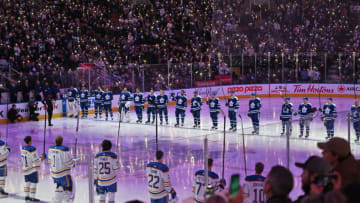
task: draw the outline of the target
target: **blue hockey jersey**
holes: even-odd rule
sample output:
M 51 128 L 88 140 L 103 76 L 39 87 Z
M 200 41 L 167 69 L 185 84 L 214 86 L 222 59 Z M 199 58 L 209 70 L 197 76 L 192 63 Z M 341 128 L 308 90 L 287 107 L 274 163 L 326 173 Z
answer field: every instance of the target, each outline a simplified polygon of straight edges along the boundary
M 168 100 L 168 96 L 164 94 L 165 95 L 158 95 L 157 98 L 157 102 L 158 108 L 166 108 L 167 106 Z
M 108 105 L 112 104 L 113 96 L 112 92 L 110 90 L 109 92 L 105 92 L 103 95 L 103 97 L 104 105 Z
M 185 112 L 187 105 L 187 97 L 185 96 L 177 95 L 174 99 L 175 102 L 176 100 L 176 109 L 184 110 Z
M 150 93 L 147 97 L 148 107 L 155 107 L 156 101 L 157 96 L 154 94 L 151 95 Z
M 119 102 L 120 104 L 124 104 L 129 101 L 131 101 L 131 96 L 130 92 L 126 91 L 127 92 L 122 91 L 120 94 L 119 98 Z
M 335 120 L 337 117 L 336 105 L 334 104 L 326 104 L 328 103 L 324 104 L 322 111 L 323 115 L 325 116 L 325 120 Z
M 46 98 L 51 95 L 52 91 L 51 93 L 51 88 L 48 86 L 44 86 L 42 89 L 43 94 L 44 98 Z
M 144 98 L 143 93 L 134 93 L 133 98 L 133 99 L 135 106 L 143 106 L 144 104 Z
M 351 116 L 352 122 L 359 122 L 360 120 L 360 106 L 358 106 L 352 105 L 351 110 Z
M 211 98 L 207 101 L 208 107 L 209 105 L 210 112 L 219 112 L 220 110 L 220 100 L 217 98 Z
M 308 104 L 301 103 L 303 104 L 300 104 L 298 108 L 298 112 L 300 115 L 300 117 L 306 117 L 309 113 L 310 115 L 312 107 L 311 103 L 306 103 Z
M 202 100 L 201 96 L 198 95 L 197 97 L 193 97 L 191 100 L 191 109 L 192 111 L 196 111 L 201 110 L 201 107 L 203 103 Z
M 260 98 L 254 98 L 256 99 L 251 99 L 249 102 L 249 113 L 251 114 L 255 114 L 260 113 L 260 109 L 262 105 L 261 106 L 261 102 Z
M 88 102 L 88 99 L 89 95 L 88 90 L 80 90 L 80 95 L 79 93 L 80 98 L 80 102 Z
M 230 97 L 227 102 L 226 105 L 229 109 L 229 111 L 237 111 L 235 110 L 239 109 L 239 101 L 237 97 Z
M 95 103 L 100 104 L 104 103 L 103 102 L 103 98 L 104 100 L 103 96 L 104 92 L 100 90 L 95 90 L 94 89 L 93 94 L 95 98 Z
M 68 93 L 67 96 L 68 100 L 72 102 L 72 101 L 76 100 L 77 94 L 77 89 L 75 88 L 71 89 L 68 89 Z
M 280 120 L 287 121 L 292 119 L 292 115 L 294 110 L 293 105 L 292 103 L 284 103 L 282 106 L 280 117 Z

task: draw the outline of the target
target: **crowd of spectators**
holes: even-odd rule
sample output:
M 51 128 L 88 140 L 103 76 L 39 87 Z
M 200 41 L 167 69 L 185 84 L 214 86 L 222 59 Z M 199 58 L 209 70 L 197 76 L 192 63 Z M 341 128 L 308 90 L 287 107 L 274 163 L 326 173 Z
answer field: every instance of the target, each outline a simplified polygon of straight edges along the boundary
M 0 0 L 0 63 L 1 71 L 10 67 L 17 73 L 13 78 L 18 91 L 28 91 L 28 86 L 23 84 L 28 80 L 30 89 L 35 90 L 35 81 L 40 80 L 41 85 L 55 83 L 60 88 L 87 82 L 79 80 L 77 68 L 80 63 L 91 63 L 101 69 L 106 69 L 106 74 L 98 76 L 109 78 L 110 88 L 121 89 L 122 85 L 133 89 L 142 85 L 140 81 L 145 80 L 146 87 L 173 89 L 190 87 L 192 81 L 211 80 L 226 67 L 235 66 L 244 71 L 233 71 L 233 83 L 251 83 L 265 81 L 270 76 L 270 82 L 309 81 L 332 79 L 342 81 L 353 81 L 349 74 L 354 66 L 352 55 L 354 51 L 359 60 L 360 28 L 358 16 L 350 11 L 350 7 L 357 4 L 355 0 L 338 1 L 334 0 L 325 1 L 319 0 L 273 0 L 269 4 L 249 5 L 249 1 L 241 0 L 204 1 L 192 0 L 171 1 L 167 0 L 152 0 L 134 1 L 130 0 L 96 1 L 42 1 Z M 271 52 L 271 71 L 268 76 L 268 52 Z M 328 73 L 335 74 L 338 78 L 324 77 L 326 65 Z M 286 81 L 281 77 L 283 65 L 285 70 L 285 75 L 290 75 Z M 343 68 L 337 73 L 332 73 L 331 69 L 338 70 L 339 65 Z M 161 69 L 147 64 L 160 64 Z M 176 64 L 168 72 L 168 64 Z M 282 65 L 281 53 L 286 54 Z M 7 82 L 7 87 L 11 88 L 11 82 Z M 340 63 L 338 53 L 342 53 Z M 258 66 L 255 73 L 255 60 Z M 328 53 L 327 61 L 323 58 Z M 296 53 L 301 55 L 297 60 Z M 243 62 L 241 55 L 246 56 Z M 258 58 L 253 58 L 256 53 Z

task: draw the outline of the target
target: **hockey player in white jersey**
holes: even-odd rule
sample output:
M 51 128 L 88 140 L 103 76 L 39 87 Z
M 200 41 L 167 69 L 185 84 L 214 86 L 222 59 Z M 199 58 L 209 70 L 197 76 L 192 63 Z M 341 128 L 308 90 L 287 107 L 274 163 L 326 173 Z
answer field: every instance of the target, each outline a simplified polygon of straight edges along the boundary
M 57 136 L 55 141 L 56 145 L 50 147 L 48 154 L 48 161 L 50 165 L 50 172 L 54 182 L 56 185 L 55 195 L 53 201 L 53 202 L 58 203 L 71 203 L 73 199 L 73 184 L 71 176 L 71 168 L 76 166 L 75 160 L 72 157 L 70 150 L 68 147 L 62 145 L 63 141 L 62 136 Z
M 25 196 L 25 200 L 28 201 L 35 202 L 39 202 L 40 200 L 35 198 L 38 181 L 38 171 L 40 167 L 41 162 L 46 159 L 46 154 L 44 153 L 43 152 L 39 158 L 36 147 L 32 146 L 32 138 L 31 136 L 27 136 L 23 139 L 26 145 L 22 147 L 21 152 L 22 166 L 25 179 L 25 184 L 24 188 Z
M 8 193 L 4 191 L 5 186 L 5 182 L 7 174 L 7 158 L 11 148 L 7 145 L 4 141 L 0 140 L 0 197 L 4 197 L 3 198 L 8 196 Z M 1 131 L 0 133 L 0 139 L 1 137 Z
M 99 203 L 105 203 L 107 198 L 109 203 L 115 203 L 115 194 L 117 191 L 116 174 L 120 168 L 117 155 L 110 151 L 112 147 L 112 143 L 108 140 L 104 140 L 102 143 L 102 151 L 97 154 L 94 161 L 94 175 L 96 190 L 99 196 Z
M 244 188 L 243 186 L 244 198 L 244 203 L 258 203 L 265 202 L 266 200 L 264 190 L 265 181 L 265 177 L 262 176 L 262 174 L 264 167 L 263 163 L 259 162 L 255 164 L 255 170 L 256 174 L 255 175 L 247 176 L 245 179 Z
M 193 193 L 194 199 L 194 203 L 201 203 L 205 202 L 205 194 L 206 190 L 205 181 L 205 170 L 200 170 L 195 173 L 195 174 L 192 191 Z M 213 159 L 208 159 L 208 185 L 211 185 L 213 189 L 214 187 L 215 192 L 219 192 L 223 190 L 225 187 L 225 180 L 219 180 L 219 176 L 215 172 L 211 171 L 213 163 Z
M 162 163 L 163 161 L 163 152 L 161 151 L 157 151 L 156 154 L 156 161 L 154 162 L 150 162 L 147 166 L 146 170 L 146 174 L 148 182 L 148 188 L 149 194 L 151 201 L 151 203 L 167 203 L 169 199 L 168 199 L 170 194 L 171 195 L 171 199 L 174 200 L 176 199 L 176 193 L 170 182 L 169 169 L 166 165 Z

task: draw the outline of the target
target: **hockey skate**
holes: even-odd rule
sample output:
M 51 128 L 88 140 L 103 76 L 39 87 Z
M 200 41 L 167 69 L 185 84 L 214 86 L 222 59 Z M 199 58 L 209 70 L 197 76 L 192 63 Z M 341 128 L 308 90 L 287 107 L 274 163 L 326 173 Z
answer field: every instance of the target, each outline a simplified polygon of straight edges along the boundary
M 150 124 L 150 120 L 148 120 L 144 123 L 146 124 Z
M 194 123 L 193 128 L 197 128 L 197 124 L 195 124 Z
M 3 190 L 5 189 L 1 188 L 0 191 L 0 198 L 6 198 L 8 195 L 8 193 Z
M 101 119 L 102 118 L 100 114 L 99 119 Z
M 309 134 L 306 134 L 305 138 L 308 138 L 309 136 Z
M 136 123 L 139 123 L 139 120 L 136 120 Z
M 358 136 L 355 140 L 355 142 L 357 142 L 358 144 L 359 140 L 359 138 Z
M 184 123 L 183 124 L 182 122 L 181 127 L 184 127 Z
M 169 125 L 169 123 L 170 122 L 166 121 L 166 125 Z
M 232 129 L 232 132 L 236 132 L 237 130 L 236 126 L 235 128 L 234 126 Z
M 108 117 L 106 117 L 105 119 L 107 122 L 108 118 Z
M 96 116 L 95 114 L 94 119 L 97 119 L 97 115 Z
M 234 127 L 233 126 L 228 130 L 231 131 L 232 131 Z
M 281 136 L 284 136 L 285 134 L 285 132 L 281 132 Z
M 177 123 L 173 126 L 178 127 L 179 127 L 179 123 Z
M 259 135 L 259 130 L 256 130 L 255 133 L 257 135 Z
M 113 117 L 111 117 L 111 120 L 113 120 Z
M 163 125 L 163 121 L 160 121 L 160 125 Z
M 302 138 L 303 136 L 302 132 L 299 136 L 299 138 Z
M 33 202 L 40 202 L 40 200 L 35 198 L 30 198 L 30 200 L 28 201 Z
M 154 120 L 150 123 L 153 124 L 155 123 L 155 120 Z

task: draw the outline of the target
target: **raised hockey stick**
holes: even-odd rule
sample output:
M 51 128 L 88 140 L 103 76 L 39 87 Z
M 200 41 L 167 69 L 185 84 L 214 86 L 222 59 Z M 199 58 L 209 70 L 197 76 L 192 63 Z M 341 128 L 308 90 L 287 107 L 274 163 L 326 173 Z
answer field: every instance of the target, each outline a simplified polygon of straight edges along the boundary
M 76 130 L 75 139 L 75 143 L 74 156 L 77 157 L 77 147 L 78 139 L 79 123 L 80 113 L 80 109 L 77 105 L 77 119 Z
M 45 153 L 46 136 L 46 124 L 47 120 L 46 122 L 47 118 L 47 108 L 48 108 L 45 102 L 43 102 L 45 114 L 44 122 L 44 126 L 43 139 L 43 153 Z
M 8 127 L 9 119 L 6 119 L 6 144 L 8 144 Z M 9 111 L 8 107 L 9 103 L 9 94 L 7 97 L 6 111 L 6 115 Z
M 243 124 L 243 120 L 241 114 L 238 114 L 239 117 L 241 121 L 242 134 L 243 148 L 243 152 L 244 164 L 245 172 L 245 176 L 247 176 L 247 166 L 246 155 L 245 140 L 244 129 Z
M 223 138 L 223 145 L 222 160 L 222 179 L 224 179 L 224 172 L 225 156 L 225 152 L 226 148 L 225 150 L 226 146 L 225 144 L 226 138 L 226 116 L 222 109 L 220 109 L 220 113 L 223 115 L 224 121 Z
M 118 124 L 118 131 L 116 145 L 116 151 L 118 154 L 119 146 L 120 132 L 121 122 L 121 118 L 122 114 L 121 116 L 122 109 L 120 112 L 119 110 L 119 116 L 120 116 Z
M 204 172 L 205 180 L 205 189 L 207 188 L 208 184 L 208 171 L 209 173 L 208 164 L 208 140 L 207 135 L 205 135 L 204 144 L 204 156 L 203 154 L 204 160 L 204 168 L 205 174 Z M 203 194 L 206 195 L 206 193 Z

